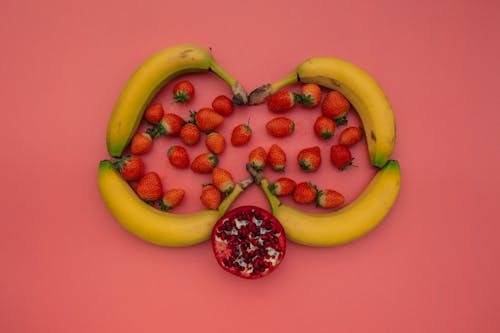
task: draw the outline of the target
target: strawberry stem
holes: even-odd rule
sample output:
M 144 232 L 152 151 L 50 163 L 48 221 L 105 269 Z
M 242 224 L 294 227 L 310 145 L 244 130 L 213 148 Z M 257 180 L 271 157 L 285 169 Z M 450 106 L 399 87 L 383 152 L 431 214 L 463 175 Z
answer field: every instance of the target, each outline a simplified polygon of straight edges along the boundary
M 314 100 L 311 95 L 307 94 L 301 94 L 298 101 L 297 102 L 307 107 L 311 107 L 314 106 Z
M 158 202 L 159 206 L 162 211 L 167 211 L 172 209 L 172 207 L 167 205 L 162 201 L 164 200 L 159 199 Z
M 344 113 L 344 115 L 338 118 L 337 118 L 334 120 L 336 125 L 340 126 L 342 125 L 346 125 L 348 122 L 347 117 Z

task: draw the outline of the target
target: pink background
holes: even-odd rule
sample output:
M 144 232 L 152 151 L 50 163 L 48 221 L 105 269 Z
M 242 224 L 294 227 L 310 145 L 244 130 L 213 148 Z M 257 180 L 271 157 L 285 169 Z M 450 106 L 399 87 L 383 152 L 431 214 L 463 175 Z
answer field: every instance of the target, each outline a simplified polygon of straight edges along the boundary
M 3 0 L 0 15 L 1 58 L 2 150 L 0 199 L 2 210 L 0 242 L 0 332 L 484 332 L 499 332 L 500 282 L 500 256 L 498 200 L 500 187 L 498 138 L 500 6 L 498 1 L 319 1 L 315 2 L 253 1 L 244 6 L 232 1 L 78 1 L 21 1 Z M 317 249 L 288 243 L 288 253 L 281 267 L 268 278 L 257 281 L 239 280 L 217 267 L 208 243 L 181 249 L 164 248 L 148 244 L 125 231 L 115 222 L 102 202 L 96 187 L 98 161 L 106 158 L 105 129 L 112 106 L 129 75 L 147 57 L 161 48 L 186 41 L 210 47 L 221 65 L 239 79 L 248 91 L 285 75 L 308 56 L 331 55 L 351 60 L 375 76 L 393 103 L 398 129 L 395 157 L 402 165 L 402 188 L 396 205 L 382 225 L 364 238 L 342 247 Z M 328 144 L 322 144 L 324 163 L 318 174 L 304 175 L 291 162 L 289 175 L 301 180 L 312 180 L 342 191 L 350 202 L 373 176 L 364 144 L 353 149 L 359 166 L 343 173 L 333 170 L 327 159 Z M 240 160 L 258 143 L 268 147 L 273 141 L 262 128 L 270 116 L 264 107 L 241 108 L 223 124 L 223 133 L 249 119 L 255 134 L 249 147 L 228 149 L 220 165 L 231 169 L 237 179 L 247 176 Z M 165 149 L 176 140 L 159 142 L 145 159 L 149 170 L 159 171 L 166 187 L 185 187 L 189 194 L 178 212 L 199 208 L 199 185 L 209 178 L 172 170 L 165 158 Z M 289 114 L 299 125 L 296 134 L 282 143 L 293 162 L 299 147 L 320 143 L 310 133 L 311 112 L 298 108 Z M 199 92 L 189 108 L 205 107 L 217 93 L 229 93 L 227 86 L 212 75 L 190 75 Z M 236 203 L 269 207 L 258 189 L 253 186 Z M 157 97 L 167 108 L 186 116 L 188 107 L 170 106 L 170 85 Z M 308 138 L 300 142 L 301 132 Z

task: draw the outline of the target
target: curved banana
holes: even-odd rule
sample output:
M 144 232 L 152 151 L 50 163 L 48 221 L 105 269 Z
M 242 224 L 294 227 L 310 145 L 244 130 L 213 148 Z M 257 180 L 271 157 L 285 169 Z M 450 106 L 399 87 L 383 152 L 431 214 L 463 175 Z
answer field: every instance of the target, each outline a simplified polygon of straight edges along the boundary
M 112 214 L 122 226 L 143 240 L 159 245 L 177 247 L 197 244 L 209 239 L 214 225 L 249 183 L 245 182 L 236 185 L 231 194 L 226 197 L 217 210 L 205 210 L 190 214 L 174 214 L 161 211 L 142 201 L 126 181 L 122 179 L 109 160 L 100 161 L 98 173 L 98 184 L 101 195 L 106 205 Z
M 281 203 L 278 198 L 271 193 L 268 188 L 269 184 L 265 178 L 260 180 L 260 184 L 271 206 L 273 215 L 281 222 L 289 239 L 297 243 L 313 246 L 328 246 L 344 244 L 354 240 L 367 233 L 378 225 L 390 211 L 398 195 L 400 186 L 400 170 L 399 163 L 391 159 L 384 167 L 380 169 L 360 196 L 350 204 L 338 210 L 327 213 L 317 214 L 304 212 Z
M 297 82 L 314 83 L 338 91 L 346 97 L 354 107 L 361 119 L 365 131 L 371 162 L 375 167 L 382 167 L 389 160 L 395 144 L 396 132 L 394 116 L 391 106 L 383 91 L 374 79 L 367 73 L 353 64 L 337 58 L 329 57 L 313 57 L 300 64 L 295 71 L 275 83 L 267 84 L 256 89 L 249 95 L 249 105 L 261 104 L 268 96 L 289 85 Z
M 233 92 L 233 102 L 237 104 L 247 104 L 247 93 L 236 79 L 223 70 L 213 58 L 209 50 L 195 45 L 183 44 L 170 47 L 158 52 L 145 61 L 133 74 L 126 84 L 113 109 L 107 128 L 107 146 L 109 154 L 114 157 L 120 157 L 131 139 L 137 128 L 148 104 L 155 95 L 164 85 L 177 76 L 188 73 L 203 71 L 211 71 L 225 81 L 231 88 Z

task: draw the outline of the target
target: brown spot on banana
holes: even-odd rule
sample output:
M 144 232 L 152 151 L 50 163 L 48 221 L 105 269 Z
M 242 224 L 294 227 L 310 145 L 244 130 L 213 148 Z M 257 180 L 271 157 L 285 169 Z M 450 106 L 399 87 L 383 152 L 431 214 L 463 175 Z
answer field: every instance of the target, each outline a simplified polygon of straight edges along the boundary
M 185 58 L 187 57 L 189 53 L 193 52 L 193 50 L 191 49 L 188 49 L 184 50 L 179 54 L 180 58 Z

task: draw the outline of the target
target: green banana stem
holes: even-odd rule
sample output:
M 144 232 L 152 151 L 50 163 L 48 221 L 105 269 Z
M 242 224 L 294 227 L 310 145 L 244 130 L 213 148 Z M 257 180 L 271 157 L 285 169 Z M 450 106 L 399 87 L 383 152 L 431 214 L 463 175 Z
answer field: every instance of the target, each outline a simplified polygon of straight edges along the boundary
M 246 167 L 247 171 L 251 174 L 254 182 L 260 186 L 264 193 L 271 207 L 271 210 L 274 216 L 281 203 L 277 197 L 273 194 L 271 192 L 269 188 L 269 183 L 262 173 L 253 168 L 251 164 L 247 164 Z
M 245 179 L 236 184 L 234 188 L 228 196 L 222 201 L 217 210 L 218 212 L 218 218 L 222 217 L 228 210 L 232 204 L 243 191 L 254 182 L 253 176 L 249 178 Z
M 232 100 L 234 104 L 241 105 L 248 103 L 248 97 L 246 92 L 242 85 L 232 76 L 218 65 L 216 61 L 211 61 L 210 65 L 209 70 L 214 73 L 227 83 L 230 87 L 233 93 L 233 97 Z
M 278 208 L 281 204 L 281 203 L 277 197 L 273 194 L 271 192 L 269 189 L 269 184 L 266 178 L 263 178 L 260 183 L 261 188 L 263 191 L 271 207 L 271 212 L 275 215 Z
M 248 97 L 248 105 L 255 105 L 263 103 L 266 98 L 281 89 L 285 87 L 298 82 L 299 80 L 298 74 L 295 71 L 277 81 L 271 84 L 266 84 L 257 88 L 252 91 Z

